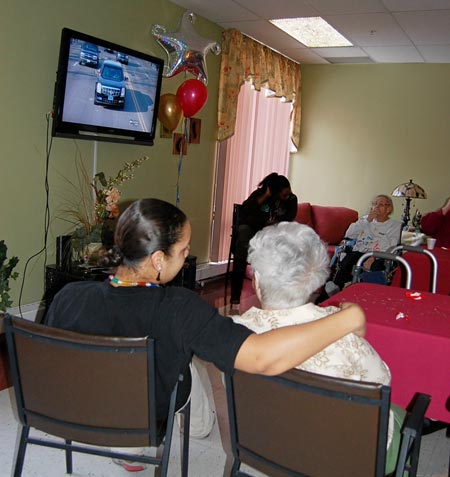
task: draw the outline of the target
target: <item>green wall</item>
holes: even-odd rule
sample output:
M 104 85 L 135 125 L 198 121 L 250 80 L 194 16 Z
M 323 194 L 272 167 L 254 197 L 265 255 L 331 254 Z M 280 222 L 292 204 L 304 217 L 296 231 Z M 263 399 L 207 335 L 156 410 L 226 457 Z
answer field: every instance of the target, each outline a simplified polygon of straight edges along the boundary
M 375 65 L 302 65 L 302 144 L 300 150 L 291 156 L 290 173 L 293 189 L 303 201 L 324 205 L 342 205 L 357 209 L 361 213 L 365 213 L 372 197 L 378 193 L 390 194 L 396 185 L 412 179 L 426 190 L 429 198 L 425 200 L 417 200 L 416 205 L 423 213 L 441 206 L 450 193 L 449 153 L 450 149 L 450 65 L 438 64 L 379 64 Z M 402 198 L 394 198 L 395 216 L 400 218 L 403 207 Z
M 8 254 L 19 256 L 19 279 L 13 283 L 12 294 L 16 306 L 25 262 L 43 247 L 44 239 L 46 140 L 47 133 L 46 114 L 51 110 L 58 57 L 61 29 L 67 27 L 96 36 L 166 59 L 166 54 L 150 33 L 151 26 L 157 22 L 171 31 L 177 30 L 183 10 L 165 0 L 76 0 L 3 0 L 0 24 L 0 44 L 2 63 L 0 82 L 2 97 L 0 137 L 1 186 L 0 191 L 0 238 L 5 240 L 9 248 Z M 198 262 L 206 262 L 208 258 L 212 193 L 214 169 L 218 76 L 220 57 L 207 53 L 209 99 L 205 107 L 196 115 L 202 120 L 201 145 L 189 145 L 188 155 L 184 158 L 181 176 L 180 207 L 188 214 L 193 226 L 192 253 L 198 256 Z M 136 171 L 134 180 L 123 186 L 123 198 L 159 197 L 175 204 L 178 156 L 172 155 L 172 140 L 159 138 L 159 125 L 154 147 L 148 147 L 98 142 L 98 171 L 104 171 L 106 175 L 115 175 L 124 162 L 146 155 L 151 158 Z M 55 263 L 55 236 L 69 232 L 70 228 L 62 212 L 64 200 L 69 190 L 65 178 L 76 183 L 75 157 L 80 157 L 88 171 L 92 172 L 94 142 L 54 138 L 49 164 L 49 175 L 51 226 L 48 240 L 47 263 Z M 29 262 L 21 304 L 40 301 L 43 292 L 45 255 L 41 254 Z M 221 42 L 221 28 L 198 17 L 194 28 L 199 35 Z M 182 74 L 163 80 L 163 93 L 175 93 L 180 83 L 194 76 Z
M 449 194 L 448 152 L 450 148 L 449 120 L 450 102 L 450 65 L 308 65 L 302 66 L 302 145 L 300 151 L 291 157 L 290 176 L 294 190 L 302 201 L 326 205 L 345 205 L 365 213 L 370 197 L 380 192 L 388 193 L 399 183 L 413 179 L 430 194 L 427 201 L 416 201 L 422 212 L 438 208 Z M 12 293 L 16 306 L 25 262 L 42 248 L 44 239 L 46 139 L 47 133 L 46 114 L 51 110 L 61 30 L 67 27 L 107 39 L 166 59 L 166 54 L 150 34 L 151 25 L 158 23 L 173 31 L 177 30 L 183 10 L 166 0 L 131 0 L 127 2 L 112 0 L 80 0 L 76 2 L 64 0 L 3 0 L 0 28 L 0 49 L 2 60 L 0 83 L 2 94 L 0 141 L 1 184 L 0 191 L 0 239 L 5 239 L 10 253 L 19 256 L 19 280 L 13 283 Z M 200 263 L 208 261 L 214 167 L 218 76 L 220 57 L 208 53 L 208 103 L 198 115 L 202 120 L 201 145 L 190 145 L 182 167 L 180 207 L 190 216 L 193 227 L 192 251 Z M 123 186 L 123 199 L 155 196 L 175 203 L 178 157 L 173 155 L 171 141 L 157 137 L 151 148 L 98 142 L 98 170 L 112 176 L 126 162 L 147 154 L 151 157 L 135 174 L 135 179 Z M 66 179 L 76 182 L 75 158 L 80 157 L 88 171 L 92 171 L 94 142 L 55 138 L 49 162 L 49 177 L 51 224 L 48 240 L 47 263 L 54 263 L 55 237 L 71 230 L 61 210 L 68 191 Z M 45 255 L 29 261 L 21 304 L 38 301 L 42 297 Z M 198 17 L 194 27 L 200 35 L 220 42 L 221 28 Z M 192 75 L 181 75 L 163 80 L 163 92 L 175 93 L 179 85 Z M 402 200 L 394 198 L 397 218 L 401 216 Z

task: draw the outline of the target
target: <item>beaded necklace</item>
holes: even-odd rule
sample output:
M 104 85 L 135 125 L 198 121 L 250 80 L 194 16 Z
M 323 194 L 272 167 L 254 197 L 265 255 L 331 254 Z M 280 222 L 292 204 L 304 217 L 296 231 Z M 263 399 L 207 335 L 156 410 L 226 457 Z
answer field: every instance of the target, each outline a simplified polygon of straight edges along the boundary
M 115 284 L 119 286 L 128 287 L 161 287 L 159 286 L 161 285 L 150 282 L 136 282 L 124 281 L 119 279 L 113 275 L 110 275 L 109 278 L 110 282 Z

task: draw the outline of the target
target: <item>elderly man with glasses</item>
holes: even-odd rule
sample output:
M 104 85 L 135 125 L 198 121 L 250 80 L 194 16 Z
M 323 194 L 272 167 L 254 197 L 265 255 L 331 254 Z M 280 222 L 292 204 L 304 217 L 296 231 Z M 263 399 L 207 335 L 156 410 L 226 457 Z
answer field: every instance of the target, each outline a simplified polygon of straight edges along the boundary
M 321 297 L 324 298 L 330 296 L 344 288 L 345 284 L 351 281 L 353 268 L 357 261 L 364 253 L 372 251 L 380 251 L 385 252 L 390 248 L 398 244 L 401 231 L 401 223 L 389 217 L 393 211 L 393 204 L 391 198 L 386 195 L 377 195 L 373 200 L 368 214 L 362 217 L 350 225 L 346 232 L 345 237 L 355 241 L 352 251 L 348 252 L 339 264 L 337 272 L 334 278 L 325 285 L 326 296 Z M 371 257 L 364 262 L 364 267 L 374 271 L 384 270 L 384 260 L 378 259 Z

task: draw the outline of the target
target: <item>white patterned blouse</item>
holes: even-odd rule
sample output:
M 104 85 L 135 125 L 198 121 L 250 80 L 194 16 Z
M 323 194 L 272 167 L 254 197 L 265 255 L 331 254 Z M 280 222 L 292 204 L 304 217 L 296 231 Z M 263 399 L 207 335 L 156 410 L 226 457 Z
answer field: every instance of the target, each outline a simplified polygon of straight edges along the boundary
M 385 385 L 390 385 L 391 376 L 388 368 L 374 349 L 366 340 L 352 333 L 345 336 L 327 347 L 297 367 L 299 369 L 340 378 L 381 383 Z M 232 319 L 259 334 L 277 328 L 304 323 L 316 320 L 336 312 L 340 309 L 332 306 L 322 307 L 309 303 L 292 309 L 276 310 L 263 310 L 255 307 L 251 308 L 241 316 L 232 316 Z

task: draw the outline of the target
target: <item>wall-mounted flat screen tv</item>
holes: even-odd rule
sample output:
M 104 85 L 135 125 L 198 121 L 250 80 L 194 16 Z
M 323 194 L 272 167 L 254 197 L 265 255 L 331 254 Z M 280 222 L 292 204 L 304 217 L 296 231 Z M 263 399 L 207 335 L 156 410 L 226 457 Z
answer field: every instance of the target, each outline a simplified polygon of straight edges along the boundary
M 153 144 L 155 133 L 164 62 L 162 59 L 82 33 L 64 27 L 62 33 L 53 109 L 53 119 L 52 132 L 54 136 L 149 145 Z

